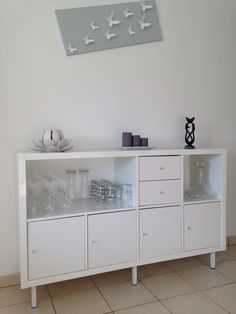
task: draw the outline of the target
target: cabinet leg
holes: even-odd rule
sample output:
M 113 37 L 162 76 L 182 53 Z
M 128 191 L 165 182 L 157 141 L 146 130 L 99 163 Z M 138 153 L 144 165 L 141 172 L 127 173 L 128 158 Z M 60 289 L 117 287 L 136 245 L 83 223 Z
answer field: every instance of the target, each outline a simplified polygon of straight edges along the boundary
M 36 308 L 37 306 L 37 287 L 32 287 L 31 290 L 31 304 L 32 308 Z
M 137 265 L 136 267 L 132 267 L 132 283 L 133 285 L 137 285 Z
M 215 269 L 216 265 L 216 256 L 215 251 L 214 253 L 210 253 L 210 268 Z

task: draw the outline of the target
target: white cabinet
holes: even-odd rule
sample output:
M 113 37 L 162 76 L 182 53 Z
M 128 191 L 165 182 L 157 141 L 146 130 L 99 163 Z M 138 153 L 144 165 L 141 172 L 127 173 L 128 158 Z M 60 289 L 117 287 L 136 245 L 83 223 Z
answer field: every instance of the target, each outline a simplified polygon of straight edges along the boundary
M 212 203 L 199 204 L 185 205 L 184 208 L 184 250 L 187 251 L 202 249 L 207 248 L 218 247 L 221 245 L 222 233 L 221 222 L 222 224 L 221 213 L 221 202 L 214 202 Z
M 88 254 L 89 262 L 89 268 L 93 268 L 98 267 L 136 260 L 137 256 L 137 215 L 136 211 L 129 211 L 125 212 L 120 212 L 104 214 L 92 215 L 88 216 L 88 230 L 89 256 Z
M 58 153 L 18 153 L 18 193 L 20 241 L 21 283 L 22 288 L 32 287 L 32 306 L 36 304 L 35 286 L 131 267 L 133 284 L 137 283 L 137 266 L 165 260 L 210 253 L 211 257 L 211 266 L 214 267 L 214 252 L 225 250 L 226 244 L 226 213 L 225 202 L 226 192 L 226 152 L 220 149 L 170 150 L 152 150 L 130 150 L 74 152 Z M 72 200 L 72 207 L 61 206 L 61 198 L 54 200 L 54 207 L 50 210 L 47 202 L 50 189 L 41 194 L 46 198 L 38 199 L 37 188 L 31 191 L 35 176 L 34 171 L 44 177 L 53 174 L 60 179 L 65 173 L 65 169 L 89 169 L 89 181 L 105 179 L 121 184 L 131 184 L 133 189 L 131 200 L 129 203 L 121 192 L 115 201 L 111 198 L 103 202 L 92 199 Z M 196 164 L 198 160 L 204 162 L 206 181 L 215 193 L 202 199 L 190 197 L 183 191 L 188 191 L 196 181 Z M 28 190 L 32 192 L 28 199 Z
M 140 210 L 140 256 L 141 260 L 156 258 L 162 256 L 166 256 L 179 253 L 181 252 L 181 234 L 182 227 L 181 210 L 181 206 L 175 206 L 171 207 L 147 209 Z
M 85 217 L 74 217 L 72 218 L 60 219 L 45 221 L 34 222 L 28 223 L 28 254 L 29 276 L 29 280 L 34 279 L 61 274 L 73 272 L 85 269 Z

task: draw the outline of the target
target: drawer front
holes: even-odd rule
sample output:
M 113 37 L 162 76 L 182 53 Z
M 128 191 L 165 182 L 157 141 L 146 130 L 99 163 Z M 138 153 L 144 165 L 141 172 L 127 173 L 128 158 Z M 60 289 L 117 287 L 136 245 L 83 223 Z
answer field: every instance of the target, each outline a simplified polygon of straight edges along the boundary
M 140 181 L 153 180 L 177 179 L 181 179 L 181 157 L 179 156 L 157 156 L 153 157 L 140 157 L 139 169 L 140 173 L 139 178 Z
M 139 205 L 142 206 L 149 205 L 162 204 L 175 203 L 179 203 L 181 200 L 181 181 L 179 180 L 171 180 L 167 181 L 147 181 L 141 182 L 139 183 L 140 191 Z

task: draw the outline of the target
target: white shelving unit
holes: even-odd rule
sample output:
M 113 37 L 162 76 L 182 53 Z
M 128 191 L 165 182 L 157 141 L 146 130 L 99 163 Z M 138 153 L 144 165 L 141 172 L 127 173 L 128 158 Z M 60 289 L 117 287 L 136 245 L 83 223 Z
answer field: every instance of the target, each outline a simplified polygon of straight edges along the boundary
M 120 150 L 71 152 L 63 153 L 19 153 L 17 157 L 18 167 L 18 179 L 17 188 L 19 199 L 20 260 L 22 288 L 32 287 L 32 307 L 37 307 L 36 287 L 40 285 L 125 268 L 132 267 L 132 283 L 137 285 L 137 266 L 162 261 L 208 253 L 210 254 L 210 267 L 215 268 L 215 252 L 225 250 L 226 246 L 226 151 L 222 149 L 168 150 L 153 150 L 128 151 Z M 32 175 L 36 173 L 43 176 L 51 174 L 61 175 L 67 169 L 78 169 L 83 168 L 89 169 L 89 180 L 98 180 L 105 179 L 124 184 L 133 184 L 133 199 L 129 204 L 106 202 L 101 203 L 91 199 L 73 201 L 71 208 L 64 208 L 58 205 L 52 211 L 45 208 L 33 208 L 29 206 L 27 191 L 30 184 Z M 206 166 L 205 177 L 207 183 L 215 193 L 214 198 L 194 199 L 188 197 L 186 192 L 194 183 L 196 179 L 196 160 L 204 161 Z

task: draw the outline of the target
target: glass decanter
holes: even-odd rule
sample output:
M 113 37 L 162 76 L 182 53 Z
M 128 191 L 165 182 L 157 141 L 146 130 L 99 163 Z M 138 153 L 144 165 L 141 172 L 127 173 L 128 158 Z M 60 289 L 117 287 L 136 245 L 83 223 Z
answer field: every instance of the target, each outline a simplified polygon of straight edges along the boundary
M 216 198 L 216 194 L 206 183 L 204 177 L 204 171 L 205 163 L 201 161 L 197 161 L 196 165 L 197 169 L 197 173 L 196 182 L 187 192 L 188 197 L 195 199 L 204 200 L 209 199 Z

